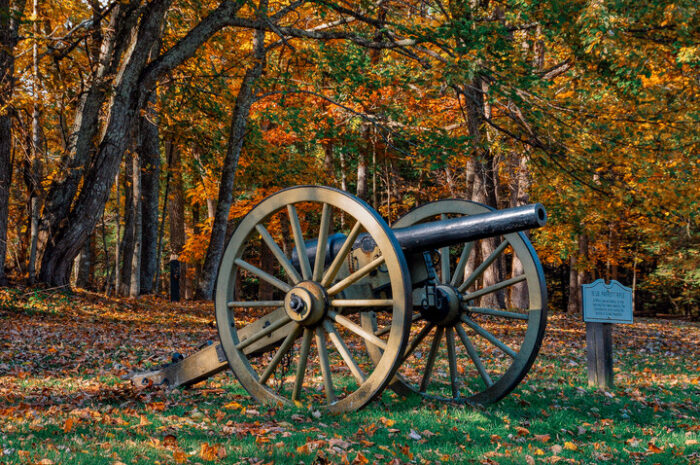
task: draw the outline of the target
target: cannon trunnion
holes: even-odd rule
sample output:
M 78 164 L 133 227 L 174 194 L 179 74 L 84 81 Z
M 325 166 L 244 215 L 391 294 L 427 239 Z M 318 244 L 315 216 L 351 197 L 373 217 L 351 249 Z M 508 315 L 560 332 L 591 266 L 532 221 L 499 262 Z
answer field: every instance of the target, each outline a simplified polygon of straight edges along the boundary
M 442 400 L 485 404 L 499 400 L 518 385 L 534 361 L 543 337 L 546 321 L 546 292 L 542 270 L 533 248 L 522 231 L 546 224 L 545 208 L 538 204 L 497 211 L 484 205 L 462 200 L 436 201 L 413 210 L 389 227 L 374 209 L 348 193 L 328 187 L 300 186 L 276 193 L 259 203 L 239 224 L 224 254 L 217 283 L 216 314 L 220 342 L 161 370 L 135 376 L 134 383 L 190 384 L 229 367 L 248 392 L 260 402 L 318 404 L 337 412 L 361 409 L 388 386 L 400 394 L 414 393 Z

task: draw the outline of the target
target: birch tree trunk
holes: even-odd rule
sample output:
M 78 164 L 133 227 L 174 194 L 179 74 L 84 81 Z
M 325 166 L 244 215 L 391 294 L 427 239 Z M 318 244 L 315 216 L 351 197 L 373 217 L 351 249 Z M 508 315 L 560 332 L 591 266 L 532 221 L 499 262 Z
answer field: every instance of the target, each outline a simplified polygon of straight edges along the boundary
M 197 290 L 197 296 L 211 301 L 220 262 L 224 251 L 227 225 L 229 213 L 233 197 L 233 191 L 238 162 L 243 145 L 248 123 L 250 108 L 255 98 L 254 91 L 256 83 L 262 74 L 265 64 L 265 58 L 264 31 L 256 31 L 253 41 L 256 63 L 246 71 L 237 96 L 232 118 L 226 155 L 224 160 L 216 210 L 210 240 Z

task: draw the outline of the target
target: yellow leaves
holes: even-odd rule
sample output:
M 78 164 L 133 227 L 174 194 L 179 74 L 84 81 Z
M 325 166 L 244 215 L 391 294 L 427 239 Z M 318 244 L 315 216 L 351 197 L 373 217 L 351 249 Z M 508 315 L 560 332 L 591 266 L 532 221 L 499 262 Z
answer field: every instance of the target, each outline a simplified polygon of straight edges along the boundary
M 564 448 L 565 450 L 574 451 L 578 450 L 578 446 L 572 442 L 566 441 L 564 444 Z
M 235 401 L 233 401 L 224 405 L 225 410 L 226 409 L 235 410 L 243 410 L 244 408 L 244 406 L 239 403 Z
M 676 60 L 678 63 L 689 64 L 697 63 L 700 59 L 700 46 L 689 46 L 687 47 L 681 47 L 677 55 Z
M 660 75 L 655 73 L 653 73 L 648 77 L 644 75 L 640 75 L 641 82 L 644 88 L 648 88 L 653 87 L 659 85 L 663 85 L 665 82 L 665 76 Z

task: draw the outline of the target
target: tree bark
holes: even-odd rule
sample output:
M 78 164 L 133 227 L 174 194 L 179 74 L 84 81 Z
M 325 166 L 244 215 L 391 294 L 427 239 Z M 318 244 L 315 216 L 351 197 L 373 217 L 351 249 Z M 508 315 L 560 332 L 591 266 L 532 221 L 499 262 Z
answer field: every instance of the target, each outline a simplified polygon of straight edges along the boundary
M 360 154 L 358 159 L 357 176 L 357 186 L 356 193 L 357 197 L 363 200 L 367 200 L 368 192 L 368 187 L 367 170 L 368 170 L 366 157 L 365 154 Z
M 567 306 L 567 314 L 574 315 L 580 314 L 581 310 L 581 305 L 579 275 L 577 268 L 577 253 L 571 253 L 569 260 L 569 296 Z
M 7 249 L 7 230 L 9 210 L 9 199 L 12 165 L 11 161 L 12 145 L 12 117 L 10 113 L 10 107 L 14 86 L 14 66 L 15 62 L 14 49 L 18 41 L 18 28 L 25 6 L 25 2 L 21 1 L 12 8 L 9 0 L 0 0 L 0 286 L 6 282 L 5 271 L 5 260 Z
M 201 277 L 198 285 L 197 296 L 203 299 L 211 300 L 220 262 L 224 251 L 229 212 L 232 203 L 234 183 L 240 154 L 242 149 L 248 123 L 250 108 L 254 100 L 254 88 L 265 67 L 265 47 L 264 43 L 265 33 L 261 31 L 256 31 L 253 43 L 256 61 L 253 66 L 246 71 L 237 96 L 232 118 L 226 155 L 223 166 L 216 211 L 212 228 L 211 236 L 204 263 Z
M 528 166 L 528 156 L 526 152 L 515 156 L 516 159 L 515 168 L 516 177 L 512 192 L 511 201 L 511 206 L 514 207 L 529 204 L 529 193 L 531 182 Z M 529 307 L 529 299 L 525 282 L 514 284 L 510 289 L 510 304 L 515 308 L 525 309 Z M 524 273 L 523 265 L 514 253 L 512 260 L 512 277 L 518 276 Z M 529 237 L 529 232 L 523 233 Z
M 116 291 L 121 295 L 128 297 L 131 280 L 131 264 L 133 259 L 135 242 L 134 243 L 135 233 L 134 229 L 135 221 L 135 215 L 133 193 L 133 165 L 131 161 L 126 159 L 124 167 L 124 180 L 123 184 L 124 194 L 124 232 L 120 250 L 122 255 L 119 257 L 121 273 L 120 280 L 121 285 Z
M 181 152 L 174 142 L 172 149 L 172 155 L 171 164 L 168 169 L 172 171 L 171 178 L 171 193 L 169 201 L 169 225 L 170 247 L 171 262 L 178 261 L 177 268 L 179 272 L 179 288 L 184 290 L 184 284 L 185 268 L 180 261 L 180 257 L 186 241 L 185 232 L 184 188 L 182 173 Z
M 149 294 L 153 292 L 155 275 L 158 264 L 157 260 L 158 250 L 158 227 L 160 176 L 160 164 L 159 133 L 154 113 L 150 112 L 146 115 L 140 117 L 139 132 L 139 156 L 141 163 L 141 236 L 140 290 L 141 294 Z
M 33 0 L 33 32 L 35 36 L 32 46 L 32 66 L 33 70 L 32 83 L 32 96 L 33 100 L 31 157 L 28 168 L 30 208 L 31 212 L 30 241 L 30 250 L 28 268 L 29 283 L 35 282 L 37 252 L 41 201 L 41 163 L 42 141 L 40 124 L 39 87 L 40 78 L 39 74 L 38 41 L 39 32 L 38 25 L 38 0 Z
M 133 249 L 131 262 L 125 265 L 131 268 L 130 274 L 129 297 L 138 297 L 140 293 L 141 245 L 142 247 L 142 207 L 141 198 L 142 194 L 141 189 L 141 164 L 138 154 L 134 154 L 132 158 L 132 203 L 133 225 Z
M 76 260 L 75 277 L 75 286 L 85 289 L 90 289 L 92 286 L 92 278 L 94 249 L 94 235 L 92 235 L 88 241 L 87 240 Z
M 498 207 L 496 190 L 497 186 L 495 161 L 489 145 L 485 122 L 487 108 L 484 95 L 485 95 L 486 84 L 478 74 L 463 90 L 467 119 L 468 130 L 472 144 L 471 162 L 467 162 L 467 171 L 471 169 L 470 163 L 473 163 L 474 175 L 474 183 L 472 187 L 471 200 L 496 208 Z M 496 260 L 483 272 L 483 288 L 501 281 L 504 273 L 501 260 Z M 505 307 L 505 297 L 503 292 L 495 292 L 481 298 L 481 305 L 486 306 Z M 479 242 L 480 247 L 481 259 L 485 259 L 498 247 L 499 238 L 486 238 Z

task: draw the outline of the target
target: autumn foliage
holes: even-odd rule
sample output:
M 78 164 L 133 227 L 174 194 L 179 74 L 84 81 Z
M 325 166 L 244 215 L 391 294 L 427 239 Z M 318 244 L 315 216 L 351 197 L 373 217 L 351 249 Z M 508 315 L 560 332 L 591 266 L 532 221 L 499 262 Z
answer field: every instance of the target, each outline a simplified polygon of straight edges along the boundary
M 297 184 L 326 184 L 349 190 L 371 203 L 390 223 L 416 205 L 442 198 L 468 198 L 501 208 L 537 201 L 548 207 L 550 223 L 531 237 L 546 268 L 554 307 L 577 311 L 578 287 L 597 278 L 615 279 L 635 288 L 637 312 L 696 315 L 700 300 L 698 97 L 697 7 L 694 2 L 576 1 L 474 2 L 320 2 L 142 1 L 108 2 L 2 0 L 0 6 L 3 39 L 0 112 L 12 130 L 4 133 L 0 186 L 8 195 L 6 236 L 5 269 L 11 278 L 130 295 L 167 292 L 167 265 L 173 258 L 183 263 L 181 283 L 184 297 L 209 297 L 225 237 L 244 214 L 269 193 Z

